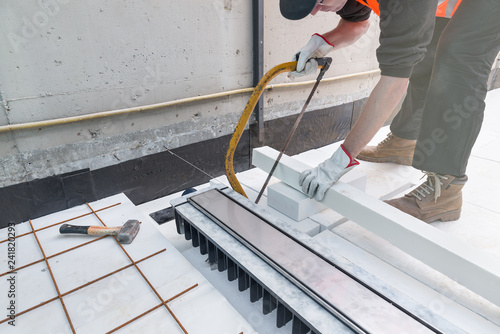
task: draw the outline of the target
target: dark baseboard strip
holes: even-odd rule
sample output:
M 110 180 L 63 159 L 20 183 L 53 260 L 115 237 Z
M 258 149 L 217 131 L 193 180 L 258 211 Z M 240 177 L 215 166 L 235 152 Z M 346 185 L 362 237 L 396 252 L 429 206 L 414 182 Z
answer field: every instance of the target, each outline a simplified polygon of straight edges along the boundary
M 193 144 L 171 150 L 175 155 L 166 151 L 135 159 L 111 166 L 92 171 L 87 169 L 65 174 L 48 177 L 6 187 L 0 189 L 0 207 L 4 214 L 0 216 L 0 228 L 6 227 L 10 223 L 18 223 L 33 219 L 52 213 L 124 192 L 136 205 L 180 191 L 207 182 L 212 178 L 208 175 L 218 176 L 224 174 L 224 161 L 230 137 L 230 135 Z M 234 167 L 237 172 L 249 169 L 250 160 L 249 132 L 245 131 L 234 157 Z M 193 166 L 198 167 L 202 172 Z

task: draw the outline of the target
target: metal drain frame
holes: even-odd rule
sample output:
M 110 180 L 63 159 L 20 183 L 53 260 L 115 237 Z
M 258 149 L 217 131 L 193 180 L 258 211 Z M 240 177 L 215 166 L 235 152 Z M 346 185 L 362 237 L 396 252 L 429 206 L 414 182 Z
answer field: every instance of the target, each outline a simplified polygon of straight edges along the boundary
M 299 314 L 285 305 L 278 295 L 268 288 L 235 260 L 224 249 L 220 247 L 186 217 L 175 208 L 179 205 L 187 203 L 209 220 L 213 222 L 259 257 L 264 262 L 269 265 L 306 294 L 315 302 L 320 305 L 351 331 L 355 333 L 370 333 L 341 311 L 318 295 L 311 294 L 307 287 L 293 277 L 289 275 L 286 269 L 281 268 L 264 254 L 254 247 L 230 228 L 220 221 L 209 212 L 191 198 L 207 191 L 214 190 L 212 187 L 173 201 L 177 231 L 180 234 L 184 234 L 186 240 L 191 240 L 194 247 L 199 247 L 202 255 L 208 254 L 210 263 L 216 263 L 219 271 L 228 270 L 228 280 L 232 281 L 238 278 L 238 287 L 241 292 L 250 287 L 250 301 L 255 302 L 263 297 L 263 314 L 269 313 L 278 307 L 277 326 L 281 327 L 293 318 L 293 333 L 308 333 L 310 329 L 314 333 L 318 332 Z M 260 219 L 301 245 L 336 268 L 381 297 L 395 307 L 418 322 L 432 332 L 438 333 L 442 332 L 421 318 L 403 308 L 343 270 L 336 265 L 273 224 L 269 223 L 266 219 L 233 197 L 230 189 L 219 186 L 219 193 Z M 288 314 L 286 320 L 281 318 L 284 312 Z
M 186 240 L 191 240 L 193 247 L 199 247 L 201 255 L 208 255 L 208 262 L 217 264 L 217 270 L 220 272 L 227 270 L 227 279 L 230 281 L 238 280 L 238 291 L 243 292 L 250 288 L 249 299 L 253 303 L 263 299 L 262 308 L 262 313 L 266 315 L 277 309 L 276 325 L 279 329 L 292 320 L 292 334 L 305 334 L 311 332 L 313 334 L 321 334 L 312 325 L 292 308 L 287 305 L 281 298 L 270 289 L 260 280 L 252 274 L 228 253 L 202 231 L 199 229 L 181 213 L 176 208 L 175 213 L 176 226 L 178 234 L 184 234 Z M 186 205 L 192 205 L 188 203 L 183 203 Z

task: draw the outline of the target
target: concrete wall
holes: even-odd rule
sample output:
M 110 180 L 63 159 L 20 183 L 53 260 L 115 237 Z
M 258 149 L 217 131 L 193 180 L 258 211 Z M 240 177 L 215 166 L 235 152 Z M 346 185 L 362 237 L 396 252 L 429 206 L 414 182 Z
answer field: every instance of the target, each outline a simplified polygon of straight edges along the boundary
M 107 1 L 99 0 L 2 0 L 0 4 L 0 125 L 25 123 L 145 105 L 248 87 L 252 87 L 252 13 L 250 0 L 178 1 L 142 0 Z M 0 133 L 0 187 L 88 168 L 93 170 L 162 151 L 167 147 L 171 149 L 232 133 L 235 125 L 248 99 L 248 93 L 203 102 L 69 124 Z M 323 14 L 297 22 L 286 21 L 279 14 L 278 1 L 265 1 L 265 71 L 278 64 L 289 60 L 314 32 L 323 32 L 336 25 L 337 15 Z M 369 70 L 377 68 L 374 52 L 377 45 L 377 18 L 373 17 L 370 32 L 354 46 L 334 53 L 334 64 L 327 77 Z M 365 76 L 359 78 L 321 85 L 311 105 L 311 110 L 337 105 L 366 97 L 376 81 L 376 76 Z M 298 113 L 311 87 L 307 86 L 299 88 L 281 88 L 265 93 L 265 120 Z M 275 82 L 291 82 L 286 76 L 280 76 Z

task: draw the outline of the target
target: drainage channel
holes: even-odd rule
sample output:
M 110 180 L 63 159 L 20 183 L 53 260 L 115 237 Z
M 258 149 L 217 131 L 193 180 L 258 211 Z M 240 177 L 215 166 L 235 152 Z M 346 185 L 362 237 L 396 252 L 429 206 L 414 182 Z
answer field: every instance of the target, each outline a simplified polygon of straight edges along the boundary
M 371 288 L 366 284 L 343 270 L 302 243 L 270 223 L 264 218 L 217 189 L 212 189 L 189 197 L 186 204 L 192 206 L 249 249 L 260 258 L 320 305 L 354 333 L 435 333 L 441 332 Z M 254 302 L 263 298 L 263 313 L 267 314 L 277 309 L 277 326 L 281 327 L 293 319 L 292 333 L 321 333 L 297 312 L 282 301 L 279 294 L 269 289 L 261 283 L 256 275 L 233 259 L 230 249 L 224 249 L 211 239 L 210 234 L 201 230 L 196 223 L 196 215 L 183 213 L 180 205 L 174 208 L 178 234 L 184 233 L 186 240 L 192 240 L 193 246 L 200 247 L 200 254 L 208 254 L 210 263 L 216 263 L 219 271 L 227 270 L 228 280 L 238 279 L 238 287 L 240 291 L 250 288 L 250 300 Z

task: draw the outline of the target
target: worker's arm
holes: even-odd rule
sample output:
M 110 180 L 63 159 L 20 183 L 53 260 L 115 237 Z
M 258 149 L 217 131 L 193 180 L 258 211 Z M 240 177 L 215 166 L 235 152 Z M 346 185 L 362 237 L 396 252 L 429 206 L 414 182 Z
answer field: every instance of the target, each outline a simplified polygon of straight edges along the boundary
M 333 50 L 342 48 L 350 45 L 357 41 L 368 29 L 370 24 L 368 20 L 353 22 L 341 19 L 336 28 L 322 35 L 318 34 L 314 34 L 306 45 L 297 52 L 294 59 L 298 61 L 297 70 L 291 73 L 292 76 L 301 76 L 315 73 L 317 69 L 317 62 L 309 59 L 314 58 L 320 58 L 325 56 Z
M 332 156 L 313 169 L 304 171 L 299 180 L 304 192 L 318 200 L 322 200 L 328 188 L 336 182 L 343 175 L 359 163 L 354 159 L 376 133 L 399 102 L 407 89 L 408 79 L 411 75 L 414 65 L 423 59 L 428 44 L 432 37 L 435 20 L 434 16 L 437 4 L 436 0 L 420 0 L 400 3 L 395 6 L 389 1 L 380 1 L 380 45 L 377 49 L 377 57 L 381 71 L 381 78 L 372 92 L 360 117 L 342 145 Z
M 356 157 L 360 152 L 369 142 L 381 127 L 401 100 L 407 89 L 408 82 L 409 78 L 402 78 L 386 76 L 382 76 L 370 95 L 365 105 L 362 113 L 349 133 L 346 138 L 343 145 L 352 157 Z
M 337 149 L 331 157 L 320 164 L 318 167 L 304 171 L 300 176 L 299 183 L 305 193 L 319 201 L 323 199 L 326 191 L 346 173 L 360 163 L 354 159 L 372 138 L 395 108 L 403 96 L 407 88 L 408 78 L 403 78 L 382 76 L 369 97 L 361 115 L 349 133 L 341 147 Z
M 353 44 L 367 31 L 370 25 L 369 20 L 366 20 L 358 22 L 352 22 L 341 19 L 338 24 L 336 28 L 328 32 L 323 34 L 323 36 L 329 43 L 334 45 L 335 49 L 339 49 Z

